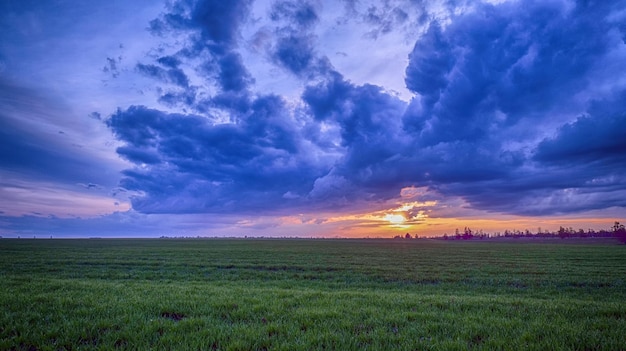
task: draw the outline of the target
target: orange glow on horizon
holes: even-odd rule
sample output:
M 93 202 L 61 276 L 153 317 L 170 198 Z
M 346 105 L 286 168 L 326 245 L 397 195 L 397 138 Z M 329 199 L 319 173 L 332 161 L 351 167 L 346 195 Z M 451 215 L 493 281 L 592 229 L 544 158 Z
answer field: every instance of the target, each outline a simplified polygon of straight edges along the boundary
M 607 218 L 549 218 L 523 217 L 501 216 L 502 218 L 487 219 L 471 218 L 456 218 L 430 217 L 416 223 L 404 223 L 399 225 L 376 223 L 370 223 L 370 225 L 364 225 L 355 221 L 342 227 L 339 236 L 352 237 L 370 237 L 391 238 L 399 234 L 409 233 L 420 237 L 441 236 L 445 234 L 454 235 L 456 229 L 462 231 L 466 226 L 476 233 L 480 231 L 491 234 L 502 233 L 506 230 L 513 231 L 523 231 L 528 230 L 535 234 L 541 228 L 542 232 L 556 232 L 560 226 L 578 228 L 586 230 L 590 228 L 596 230 L 609 229 L 612 224 L 621 219 Z
M 434 237 L 446 235 L 454 235 L 457 229 L 462 233 L 466 226 L 475 233 L 502 234 L 507 230 L 511 232 L 557 232 L 560 226 L 586 230 L 607 230 L 616 221 L 625 221 L 614 217 L 610 213 L 596 212 L 589 212 L 579 216 L 569 215 L 542 217 L 519 216 L 494 213 L 473 209 L 463 201 L 419 201 L 413 196 L 423 194 L 425 189 L 409 188 L 401 198 L 388 202 L 373 210 L 353 213 L 322 213 L 280 217 L 280 224 L 289 226 L 291 230 L 304 231 L 318 237 L 371 238 L 390 238 L 407 233 L 420 237 Z

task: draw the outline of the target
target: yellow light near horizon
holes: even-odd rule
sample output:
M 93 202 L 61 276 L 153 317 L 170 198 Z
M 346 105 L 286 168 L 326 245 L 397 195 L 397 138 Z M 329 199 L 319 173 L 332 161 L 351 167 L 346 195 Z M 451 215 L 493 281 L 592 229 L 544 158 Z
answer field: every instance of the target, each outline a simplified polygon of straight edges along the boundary
M 391 224 L 397 225 L 402 224 L 406 222 L 406 218 L 403 215 L 399 214 L 386 214 L 384 218 L 384 220 L 388 221 Z

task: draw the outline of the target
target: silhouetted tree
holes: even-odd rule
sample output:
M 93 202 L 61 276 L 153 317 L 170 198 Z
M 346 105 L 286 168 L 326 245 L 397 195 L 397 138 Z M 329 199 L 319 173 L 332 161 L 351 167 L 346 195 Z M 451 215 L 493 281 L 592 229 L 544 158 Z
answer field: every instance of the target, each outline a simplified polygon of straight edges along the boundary
M 472 230 L 468 227 L 465 227 L 464 230 L 463 239 L 465 240 L 469 240 L 473 238 L 473 234 Z
M 625 226 L 616 221 L 613 226 L 613 230 L 614 234 L 621 242 L 626 244 L 626 230 Z
M 558 232 L 558 236 L 562 239 L 569 237 L 569 231 L 561 226 L 560 227 Z
M 626 244 L 626 227 L 618 222 L 614 222 L 614 225 L 609 228 L 596 231 L 590 228 L 588 230 L 580 229 L 577 230 L 572 227 L 566 227 L 560 226 L 558 231 L 551 231 L 543 229 L 539 227 L 536 234 L 527 229 L 523 231 L 517 230 L 505 230 L 504 232 L 484 233 L 482 229 L 475 232 L 468 227 L 464 227 L 463 232 L 456 228 L 454 234 L 447 233 L 442 236 L 430 237 L 445 240 L 465 240 L 489 238 L 497 238 L 501 237 L 512 238 L 526 237 L 533 238 L 548 238 L 552 237 L 569 238 L 617 238 L 622 242 Z M 408 236 L 404 236 L 397 235 L 396 239 L 409 238 Z

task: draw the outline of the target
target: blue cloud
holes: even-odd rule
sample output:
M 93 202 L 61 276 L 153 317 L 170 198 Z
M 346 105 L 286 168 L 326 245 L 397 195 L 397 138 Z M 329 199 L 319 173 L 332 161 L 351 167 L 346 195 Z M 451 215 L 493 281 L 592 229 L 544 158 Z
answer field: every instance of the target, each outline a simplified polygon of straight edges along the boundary
M 250 84 L 251 84 L 255 81 L 243 64 L 241 56 L 237 53 L 233 52 L 229 52 L 220 58 L 218 63 L 219 67 L 219 78 L 218 80 L 221 86 L 224 91 L 239 91 L 246 90 Z
M 172 68 L 164 69 L 164 68 L 149 64 L 143 64 L 139 63 L 136 67 L 141 73 L 166 83 L 169 83 L 185 88 L 189 86 L 189 80 L 185 73 L 181 69 L 177 68 Z
M 173 107 L 184 106 L 182 107 L 191 106 L 195 106 L 197 101 L 197 87 L 189 87 L 185 89 L 170 89 L 164 90 L 160 88 L 156 88 L 161 94 L 157 101 L 167 106 Z
M 180 59 L 173 56 L 162 56 L 157 59 L 157 62 L 166 67 L 171 68 L 178 68 L 181 63 L 182 63 Z
M 222 92 L 242 92 L 246 94 L 250 85 L 254 83 L 254 79 L 243 63 L 242 57 L 237 50 L 240 26 L 248 18 L 251 2 L 247 0 L 225 2 L 210 0 L 200 0 L 196 1 L 177 1 L 170 4 L 166 12 L 150 23 L 150 29 L 154 34 L 164 36 L 168 34 L 185 38 L 183 46 L 177 52 L 156 58 L 156 62 L 166 68 L 150 64 L 138 63 L 138 69 L 149 76 L 166 83 L 172 83 L 184 89 L 180 91 L 165 91 L 158 100 L 168 106 L 181 106 L 193 109 L 199 112 L 206 111 L 207 106 L 216 104 L 205 97 L 200 98 L 198 88 L 205 88 L 212 83 L 216 83 Z M 206 86 L 194 87 L 190 86 L 188 76 L 180 65 L 183 60 L 194 62 L 194 71 L 206 79 Z
M 121 57 L 116 58 L 118 59 L 107 57 L 106 59 L 108 63 L 104 66 L 103 71 L 105 73 L 110 74 L 113 78 L 117 78 L 119 76 L 120 72 L 117 66 L 121 61 Z
M 204 101 L 200 104 L 196 105 L 197 109 L 202 112 L 207 112 L 207 109 L 211 107 L 232 111 L 233 115 L 240 115 L 250 110 L 251 104 L 252 97 L 249 95 L 247 91 L 241 92 L 235 92 L 229 91 L 217 94 L 210 99 Z
M 332 72 L 332 73 L 329 79 L 317 85 L 308 86 L 305 90 L 302 95 L 303 100 L 309 105 L 314 117 L 318 120 L 323 120 L 332 116 L 341 109 L 343 101 L 345 101 L 348 97 L 353 86 L 348 82 L 337 72 Z
M 310 28 L 319 21 L 319 18 L 313 4 L 307 1 L 297 1 L 281 0 L 273 3 L 270 13 L 270 18 L 274 21 L 286 20 L 296 26 L 304 28 Z
M 545 132 L 541 127 L 542 123 L 559 123 L 552 116 L 573 118 L 574 106 L 588 105 L 594 96 L 592 81 L 607 78 L 594 75 L 600 62 L 615 63 L 609 54 L 619 44 L 613 39 L 612 30 L 617 25 L 606 19 L 613 5 L 607 3 L 592 5 L 581 2 L 569 9 L 560 3 L 526 1 L 489 5 L 477 5 L 475 9 L 455 18 L 443 28 L 436 22 L 431 23 L 427 32 L 417 41 L 409 59 L 405 80 L 408 88 L 418 94 L 411 102 L 404 115 L 404 128 L 412 136 L 417 155 L 412 160 L 424 176 L 421 180 L 447 195 L 462 197 L 474 207 L 500 212 L 538 215 L 626 205 L 612 197 L 606 197 L 609 201 L 588 197 L 587 193 L 624 189 L 624 182 L 612 172 L 612 180 L 602 179 L 600 169 L 618 169 L 608 163 L 624 162 L 619 156 L 623 147 L 609 131 L 624 129 L 619 114 L 589 112 L 587 116 L 565 125 L 556 137 L 540 143 L 534 156 L 528 156 L 533 147 L 533 139 Z M 623 111 L 623 105 L 613 98 L 593 105 L 611 106 L 612 111 Z M 579 205 L 582 199 L 593 200 L 595 205 Z M 513 142 L 526 147 L 510 149 Z M 569 197 L 561 194 L 566 188 L 571 192 Z M 415 172 L 415 180 L 419 180 L 419 172 Z
M 314 5 L 308 2 L 282 0 L 274 3 L 270 13 L 270 18 L 277 24 L 274 31 L 275 41 L 270 53 L 275 63 L 284 68 L 296 76 L 307 80 L 326 75 L 334 70 L 326 56 L 318 54 L 316 50 L 317 38 L 314 32 L 314 26 L 318 23 L 319 18 Z
M 425 108 L 430 110 L 434 104 L 439 100 L 441 92 L 445 89 L 448 83 L 448 74 L 455 64 L 456 58 L 453 53 L 451 46 L 443 36 L 439 23 L 435 22 L 430 25 L 428 30 L 416 44 L 413 50 L 409 55 L 409 63 L 406 69 L 406 74 L 405 79 L 407 88 L 416 93 L 420 94 L 424 101 Z
M 248 14 L 252 0 L 221 1 L 217 0 L 202 0 L 197 2 L 191 13 L 191 20 L 194 26 L 200 28 L 203 38 L 214 41 L 219 44 L 224 43 L 226 44 L 235 42 L 239 25 L 244 21 Z
M 624 96 L 609 99 L 591 83 L 600 78 L 608 87 L 616 81 L 597 76 L 602 62 L 618 65 L 611 53 L 622 43 L 619 25 L 606 19 L 613 5 L 566 4 L 559 2 L 520 1 L 497 4 L 472 4 L 471 10 L 449 17 L 449 22 L 433 20 L 408 55 L 404 83 L 415 96 L 408 103 L 378 85 L 351 83 L 320 53 L 314 29 L 320 22 L 316 7 L 308 2 L 276 1 L 268 15 L 273 22 L 265 52 L 274 65 L 288 71 L 305 85 L 300 102 L 288 103 L 282 97 L 254 92 L 255 80 L 241 57 L 239 30 L 249 14 L 249 2 L 221 3 L 209 1 L 175 3 L 152 26 L 155 31 L 184 33 L 187 40 L 182 50 L 138 66 L 155 79 L 176 85 L 179 90 L 164 90 L 159 100 L 169 106 L 181 105 L 194 113 L 171 113 L 139 106 L 118 110 L 105 122 L 123 145 L 117 153 L 137 166 L 125 171 L 121 186 L 145 195 L 133 199 L 133 209 L 147 213 L 255 212 L 312 211 L 322 208 L 337 208 L 392 199 L 404 186 L 427 186 L 445 195 L 459 197 L 477 209 L 518 214 L 547 214 L 626 205 L 617 196 L 597 196 L 610 190 L 625 191 L 622 171 L 624 146 L 616 131 L 624 130 Z M 391 5 L 368 10 L 372 27 L 380 35 L 413 21 L 413 12 Z M 205 77 L 205 86 L 194 87 L 171 72 L 182 72 L 183 62 L 196 64 L 196 71 Z M 545 139 L 551 127 L 557 134 Z M 425 12 L 421 2 L 417 13 Z M 583 198 L 593 202 L 584 206 Z M 574 168 L 578 174 L 567 176 Z
M 196 40 L 199 42 L 211 42 L 219 46 L 231 46 L 236 42 L 239 24 L 245 20 L 248 14 L 251 0 L 235 0 L 226 2 L 217 0 L 200 0 L 196 1 L 177 1 L 170 4 L 168 11 L 159 18 L 150 22 L 150 29 L 157 34 L 163 34 L 168 31 L 191 30 L 198 30 L 201 36 Z
M 274 55 L 278 62 L 297 75 L 301 74 L 314 64 L 315 60 L 314 46 L 312 37 L 290 34 L 279 39 L 277 43 Z
M 574 166 L 582 166 L 596 169 L 600 175 L 615 172 L 622 173 L 626 168 L 626 139 L 623 134 L 626 129 L 626 91 L 623 91 L 614 98 L 600 101 L 595 101 L 586 115 L 581 116 L 575 121 L 560 128 L 555 137 L 544 140 L 538 145 L 535 159 L 540 162 L 551 165 Z
M 329 173 L 330 179 L 340 180 L 340 184 L 358 189 L 350 192 L 353 200 L 361 200 L 365 197 L 372 199 L 387 199 L 397 194 L 397 187 L 408 181 L 408 175 L 404 167 L 405 155 L 408 151 L 408 139 L 403 130 L 401 120 L 406 104 L 377 86 L 367 84 L 362 86 L 357 86 L 347 81 L 339 73 L 334 73 L 328 80 L 316 85 L 307 87 L 303 94 L 303 99 L 308 105 L 315 120 L 336 124 L 339 130 L 343 155 L 339 161 Z M 315 184 L 327 184 L 326 180 L 321 183 L 319 179 Z M 343 193 L 335 191 L 336 195 Z
M 316 160 L 309 157 L 309 153 L 314 151 L 299 130 L 281 98 L 269 95 L 256 99 L 251 106 L 251 113 L 237 123 L 213 125 L 206 117 L 195 115 L 172 114 L 137 106 L 118 111 L 107 120 L 109 127 L 127 145 L 117 151 L 137 165 L 149 163 L 148 167 L 139 167 L 125 171 L 121 185 L 126 189 L 144 192 L 147 196 L 133 199 L 133 208 L 143 212 L 164 212 L 168 213 L 201 212 L 254 211 L 275 202 L 277 212 L 287 206 L 282 195 L 288 192 L 295 194 L 307 194 L 315 178 L 321 174 L 323 168 Z M 154 156 L 154 151 L 158 152 L 158 159 Z
M 119 155 L 128 160 L 135 163 L 142 164 L 155 164 L 160 163 L 160 159 L 158 154 L 156 152 L 147 150 L 142 148 L 138 148 L 127 146 L 117 147 L 116 151 Z
M 581 5 L 569 12 L 560 3 L 527 1 L 522 3 L 513 2 L 497 5 L 479 5 L 474 11 L 457 18 L 442 31 L 437 23 L 433 23 L 424 37 L 415 44 L 406 73 L 407 87 L 420 95 L 420 99 L 413 102 L 414 106 L 405 117 L 405 123 L 420 130 L 427 122 L 431 128 L 424 132 L 424 142 L 428 144 L 456 140 L 474 140 L 485 137 L 489 128 L 516 124 L 521 119 L 540 114 L 562 103 L 578 91 L 585 89 L 589 83 L 587 74 L 592 67 L 608 50 L 610 24 L 603 20 L 606 13 L 597 8 L 590 9 Z

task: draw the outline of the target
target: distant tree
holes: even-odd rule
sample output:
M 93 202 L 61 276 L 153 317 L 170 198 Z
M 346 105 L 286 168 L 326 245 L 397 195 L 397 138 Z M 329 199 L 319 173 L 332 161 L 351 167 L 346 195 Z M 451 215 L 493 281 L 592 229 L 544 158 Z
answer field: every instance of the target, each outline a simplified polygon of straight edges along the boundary
M 465 227 L 464 229 L 464 233 L 462 238 L 465 240 L 469 240 L 473 238 L 473 234 L 472 230 L 468 227 Z
M 558 236 L 562 239 L 563 239 L 569 236 L 569 234 L 568 230 L 561 226 L 560 227 L 558 232 Z
M 412 237 L 410 233 L 406 233 L 405 235 L 405 239 L 412 239 Z
M 613 230 L 614 234 L 621 242 L 626 244 L 626 230 L 625 226 L 616 221 L 613 226 Z

